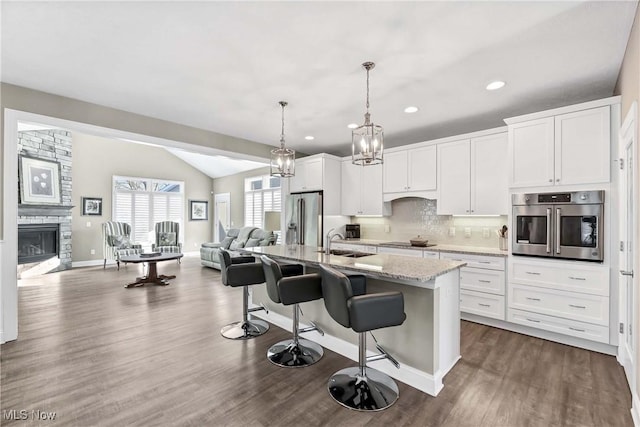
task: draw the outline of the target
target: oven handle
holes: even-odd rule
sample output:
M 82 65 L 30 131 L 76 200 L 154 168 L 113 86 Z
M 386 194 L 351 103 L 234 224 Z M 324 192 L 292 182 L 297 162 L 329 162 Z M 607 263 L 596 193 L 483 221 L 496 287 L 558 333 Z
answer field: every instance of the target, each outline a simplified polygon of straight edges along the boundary
M 555 226 L 556 232 L 556 254 L 560 254 L 561 252 L 561 241 L 560 243 L 561 235 L 561 229 L 560 225 L 561 221 L 561 210 L 560 208 L 556 208 L 556 222 Z
M 546 210 L 547 214 L 547 227 L 546 246 L 546 252 L 551 254 L 551 208 L 547 208 Z

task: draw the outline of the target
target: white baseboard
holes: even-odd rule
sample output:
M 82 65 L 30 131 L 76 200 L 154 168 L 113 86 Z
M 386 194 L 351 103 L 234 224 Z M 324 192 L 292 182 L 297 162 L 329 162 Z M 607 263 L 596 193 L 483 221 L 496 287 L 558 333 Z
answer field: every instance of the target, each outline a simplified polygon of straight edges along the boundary
M 635 427 L 640 427 L 640 400 L 636 391 L 632 389 L 632 403 L 631 414 L 633 422 Z
M 99 260 L 76 261 L 72 262 L 72 268 L 90 267 L 95 266 L 100 266 L 104 265 L 104 260 L 102 259 L 100 260 Z M 114 264 L 116 263 L 112 261 L 107 261 L 107 265 Z
M 432 396 L 437 396 L 443 386 L 443 377 L 453 366 L 449 367 L 446 371 L 439 371 L 435 376 L 415 368 L 402 363 L 398 370 L 389 362 L 385 360 L 380 360 L 369 363 L 368 365 L 380 371 L 385 373 L 393 378 L 428 394 Z M 315 331 L 304 333 L 304 337 L 319 344 L 325 348 L 335 352 L 357 362 L 358 360 L 358 346 L 336 337 L 325 334 L 324 337 Z M 271 311 L 267 314 L 263 311 L 250 313 L 251 315 L 260 318 L 291 332 L 292 328 L 292 319 Z M 300 323 L 301 328 L 311 326 Z M 368 355 L 374 355 L 375 353 L 368 351 Z

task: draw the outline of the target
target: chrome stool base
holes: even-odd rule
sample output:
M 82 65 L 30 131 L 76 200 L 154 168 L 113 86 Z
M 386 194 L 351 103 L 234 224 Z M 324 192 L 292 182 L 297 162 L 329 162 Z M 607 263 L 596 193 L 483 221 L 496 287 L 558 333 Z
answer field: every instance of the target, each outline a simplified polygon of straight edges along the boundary
M 350 409 L 361 411 L 379 411 L 387 408 L 395 403 L 399 396 L 399 390 L 394 380 L 385 374 L 377 370 L 370 368 L 365 368 L 366 376 L 360 376 L 360 367 L 350 367 L 336 372 L 330 379 L 328 383 L 328 390 L 332 397 L 340 404 Z
M 261 320 L 248 320 L 233 323 L 225 326 L 221 329 L 222 336 L 229 339 L 238 340 L 242 340 L 254 338 L 263 334 L 268 331 L 269 327 L 268 323 Z
M 305 339 L 299 339 L 296 346 L 293 339 L 283 341 L 279 342 L 270 347 L 267 353 L 268 360 L 274 364 L 283 367 L 288 367 L 292 368 L 309 366 L 319 361 L 323 355 L 323 348 L 316 343 Z

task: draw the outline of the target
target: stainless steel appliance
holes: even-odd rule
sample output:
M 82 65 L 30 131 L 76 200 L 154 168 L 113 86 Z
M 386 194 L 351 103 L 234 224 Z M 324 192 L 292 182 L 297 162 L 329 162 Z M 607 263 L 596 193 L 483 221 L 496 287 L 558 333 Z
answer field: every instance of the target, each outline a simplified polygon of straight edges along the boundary
M 293 193 L 287 197 L 285 206 L 286 212 L 286 222 L 287 226 L 286 237 L 286 244 L 296 244 L 322 247 L 323 243 L 322 241 L 323 233 L 323 192 L 306 192 L 304 193 Z
M 345 235 L 346 239 L 360 239 L 360 224 L 346 224 L 345 227 Z
M 603 262 L 603 235 L 604 191 L 583 191 L 581 192 L 546 193 L 512 194 L 513 211 L 512 250 L 513 255 L 539 256 Z

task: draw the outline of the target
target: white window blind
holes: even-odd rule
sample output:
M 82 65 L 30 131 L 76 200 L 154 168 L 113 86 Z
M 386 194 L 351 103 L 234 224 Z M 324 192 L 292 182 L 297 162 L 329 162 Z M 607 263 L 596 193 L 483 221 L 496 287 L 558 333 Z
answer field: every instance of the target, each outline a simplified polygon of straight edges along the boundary
M 113 220 L 128 223 L 132 228 L 132 240 L 145 246 L 150 246 L 155 239 L 155 224 L 162 221 L 174 221 L 180 225 L 179 241 L 184 242 L 184 183 L 155 179 L 137 178 L 113 176 Z
M 281 211 L 281 199 L 282 201 L 280 182 L 280 178 L 265 175 L 256 177 L 245 178 L 245 217 L 244 226 L 264 227 L 264 211 Z

